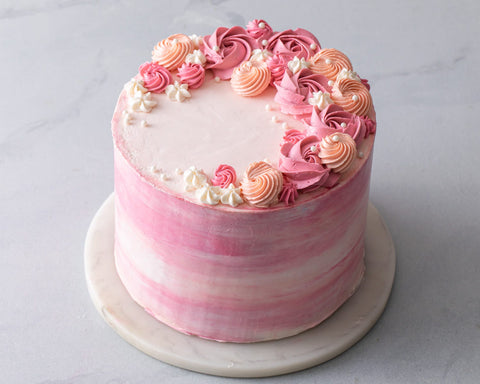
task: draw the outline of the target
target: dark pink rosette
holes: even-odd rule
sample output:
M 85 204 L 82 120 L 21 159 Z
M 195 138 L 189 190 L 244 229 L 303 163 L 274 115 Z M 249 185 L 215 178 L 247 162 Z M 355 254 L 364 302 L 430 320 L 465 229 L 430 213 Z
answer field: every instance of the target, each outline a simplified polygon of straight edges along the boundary
M 215 32 L 211 35 L 204 37 L 204 44 L 202 48 L 207 60 L 205 68 L 212 69 L 214 76 L 218 76 L 221 80 L 226 80 L 230 78 L 234 68 L 238 66 L 244 61 L 249 59 L 253 50 L 261 47 L 257 41 L 251 36 L 242 27 L 236 26 L 231 28 L 221 27 L 217 28 Z
M 283 137 L 284 142 L 282 144 L 288 142 L 294 144 L 298 142 L 306 137 L 305 133 L 302 132 L 295 129 L 291 129 L 287 131 L 286 131 L 284 136 Z
M 146 62 L 139 67 L 139 72 L 144 82 L 144 86 L 148 91 L 156 93 L 162 93 L 169 84 L 173 83 L 173 79 L 171 73 L 164 67 L 155 62 Z
M 364 79 L 362 78 L 360 79 L 362 83 L 366 86 L 366 87 L 370 92 L 370 85 L 367 79 Z
M 312 105 L 308 103 L 308 99 L 312 97 L 313 93 L 319 91 L 331 93 L 331 87 L 328 83 L 328 78 L 320 74 L 316 74 L 305 68 L 292 75 L 290 71 L 286 71 L 281 82 L 275 83 L 277 90 L 274 100 L 279 104 L 282 112 L 291 115 L 297 119 L 301 120 L 310 117 L 313 107 Z
M 271 85 L 278 81 L 281 81 L 283 77 L 288 64 L 289 59 L 284 56 L 275 54 L 267 59 L 266 62 L 267 66 L 271 72 Z
M 273 35 L 273 31 L 270 25 L 264 20 L 260 20 L 254 19 L 247 24 L 246 29 L 247 33 L 254 38 L 261 44 L 262 40 L 267 40 Z
M 294 183 L 289 182 L 288 180 L 284 180 L 283 187 L 282 185 L 282 190 L 279 195 L 279 201 L 280 201 L 284 202 L 286 206 L 293 204 L 298 197 L 298 192 L 297 188 Z
M 360 119 L 362 119 L 366 127 L 366 132 L 365 137 L 369 135 L 370 134 L 374 134 L 376 131 L 376 121 L 370 118 L 365 116 L 361 116 Z
M 317 53 L 321 48 L 320 44 L 314 35 L 303 29 L 299 28 L 295 30 L 284 30 L 286 31 L 276 33 L 270 37 L 266 48 L 276 54 L 286 56 L 292 60 L 295 56 L 307 59 Z
M 184 63 L 178 70 L 178 76 L 182 83 L 188 84 L 188 88 L 194 89 L 199 88 L 203 83 L 205 79 L 205 69 L 201 65 L 193 63 Z
M 283 144 L 280 150 L 279 169 L 287 180 L 295 185 L 298 190 L 305 192 L 315 190 L 321 187 L 331 187 L 337 183 L 339 175 L 329 171 L 322 163 L 318 155 L 321 139 L 315 136 L 308 136 L 294 144 L 289 142 Z
M 211 181 L 212 185 L 216 186 L 220 186 L 222 188 L 227 188 L 231 184 L 235 185 L 236 179 L 236 173 L 233 167 L 225 164 L 221 164 L 217 168 Z
M 313 109 L 310 121 L 307 121 L 307 133 L 311 135 L 315 135 L 321 139 L 336 132 L 347 133 L 355 140 L 358 146 L 368 134 L 368 130 L 365 123 L 366 119 L 346 111 L 340 106 L 334 104 L 330 104 L 320 112 L 317 107 Z

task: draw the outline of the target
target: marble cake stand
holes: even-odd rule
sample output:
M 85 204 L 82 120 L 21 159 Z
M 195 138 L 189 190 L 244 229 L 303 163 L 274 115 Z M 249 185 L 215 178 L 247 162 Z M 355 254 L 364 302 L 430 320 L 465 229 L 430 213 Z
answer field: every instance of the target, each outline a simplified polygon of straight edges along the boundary
M 280 340 L 248 344 L 222 343 L 182 334 L 159 322 L 149 315 L 131 299 L 121 282 L 115 270 L 113 250 L 114 238 L 114 199 L 112 194 L 102 205 L 93 219 L 87 234 L 85 248 L 85 270 L 88 289 L 95 306 L 107 323 L 125 340 L 143 352 L 166 363 L 198 372 L 221 376 L 236 377 L 260 377 L 284 374 L 308 368 L 329 360 L 348 349 L 363 337 L 376 322 L 385 308 L 393 283 L 395 271 L 395 251 L 391 237 L 376 208 L 369 204 L 366 237 L 366 276 L 357 293 L 327 320 L 316 327 L 298 335 Z

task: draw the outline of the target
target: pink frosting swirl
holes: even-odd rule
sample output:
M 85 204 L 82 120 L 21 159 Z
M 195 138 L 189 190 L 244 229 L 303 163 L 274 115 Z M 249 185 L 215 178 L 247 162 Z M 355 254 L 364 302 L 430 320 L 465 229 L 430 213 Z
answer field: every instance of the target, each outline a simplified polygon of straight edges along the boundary
M 296 56 L 298 57 L 307 59 L 316 53 L 321 49 L 320 44 L 314 35 L 303 29 L 299 28 L 295 30 L 287 30 L 276 33 L 269 38 L 266 48 L 276 54 L 286 56 L 291 59 Z
M 146 62 L 139 67 L 139 72 L 144 82 L 144 86 L 148 91 L 156 93 L 160 93 L 164 91 L 167 86 L 173 82 L 172 74 L 164 67 L 154 62 Z
M 298 197 L 298 191 L 294 183 L 284 180 L 284 181 L 281 193 L 280 191 L 279 201 L 281 201 L 288 205 L 294 204 L 295 201 Z
M 247 61 L 250 57 L 253 49 L 260 48 L 258 42 L 241 27 L 237 26 L 231 28 L 221 27 L 217 28 L 215 32 L 211 35 L 204 37 L 204 44 L 202 48 L 207 60 L 206 69 L 212 69 L 213 73 L 221 79 L 225 80 L 230 78 L 234 68 L 240 65 L 243 61 Z
M 313 93 L 319 91 L 331 93 L 331 88 L 328 84 L 328 79 L 322 75 L 316 74 L 305 68 L 292 75 L 290 71 L 286 71 L 282 80 L 280 83 L 275 83 L 277 90 L 274 100 L 279 104 L 282 112 L 293 116 L 298 119 L 303 119 L 310 116 L 314 106 L 308 104 L 308 99 L 311 98 Z
M 366 127 L 367 133 L 368 134 L 374 134 L 376 131 L 376 121 L 368 117 L 361 116 L 360 118 L 362 119 Z
M 350 134 L 349 135 L 354 139 L 356 143 L 360 144 L 369 133 L 364 118 L 348 112 L 338 105 L 330 104 L 320 112 L 317 108 L 313 109 L 310 121 L 307 124 L 307 133 L 322 138 L 337 132 Z
M 318 155 L 318 150 L 320 143 L 320 139 L 315 136 L 308 136 L 294 144 L 288 141 L 282 145 L 280 151 L 279 168 L 288 181 L 294 184 L 297 189 L 303 191 L 311 191 L 323 187 L 332 187 L 337 181 L 339 177 L 330 173 L 328 168 L 323 165 Z
M 370 92 L 370 90 L 371 88 L 368 80 L 366 79 L 361 78 L 362 85 L 363 83 Z
M 270 25 L 264 20 L 259 20 L 255 19 L 247 23 L 246 29 L 247 33 L 254 38 L 261 44 L 261 40 L 267 39 L 274 33 Z
M 261 208 L 266 208 L 278 202 L 278 196 L 282 189 L 283 185 L 283 177 L 281 172 L 264 161 L 251 163 L 245 172 L 241 185 L 241 191 L 246 201 L 253 206 Z
M 235 68 L 232 74 L 230 82 L 233 89 L 238 95 L 251 97 L 259 95 L 269 86 L 270 82 L 271 74 L 266 64 L 260 61 L 245 61 L 240 66 Z
M 277 54 L 272 56 L 267 59 L 266 63 L 271 73 L 271 85 L 278 81 L 281 81 L 283 77 L 289 61 L 287 57 Z
M 323 164 L 324 164 L 335 173 L 342 173 L 346 171 L 354 161 L 356 154 L 356 143 L 350 135 L 343 133 L 334 133 L 323 138 L 320 144 L 320 150 L 319 155 Z
M 214 178 L 210 179 L 213 186 L 219 186 L 222 188 L 227 188 L 231 184 L 235 185 L 236 179 L 236 173 L 233 167 L 225 164 L 220 164 L 214 173 Z
M 286 131 L 284 136 L 283 137 L 284 143 L 290 142 L 290 143 L 294 144 L 303 139 L 306 137 L 305 133 L 302 132 L 295 129 L 291 129 Z
M 190 63 L 184 63 L 178 70 L 178 76 L 182 83 L 188 84 L 188 88 L 194 89 L 199 88 L 203 83 L 205 79 L 205 70 L 200 64 Z
M 154 48 L 152 54 L 152 60 L 165 67 L 170 71 L 176 70 L 185 60 L 187 55 L 194 51 L 194 45 L 191 39 L 187 36 L 183 34 L 175 34 L 159 42 Z

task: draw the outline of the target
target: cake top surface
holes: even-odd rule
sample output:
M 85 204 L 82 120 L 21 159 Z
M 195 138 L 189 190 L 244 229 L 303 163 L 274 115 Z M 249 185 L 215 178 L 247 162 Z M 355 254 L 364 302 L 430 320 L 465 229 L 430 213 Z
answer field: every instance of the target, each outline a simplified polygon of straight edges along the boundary
M 346 180 L 359 169 L 371 152 L 376 125 L 374 109 L 367 82 L 356 74 L 347 56 L 335 49 L 322 49 L 319 42 L 310 32 L 300 29 L 276 32 L 263 20 L 254 20 L 245 27 L 219 27 L 209 36 L 175 34 L 161 41 L 153 48 L 152 61 L 141 64 L 138 74 L 126 84 L 119 98 L 112 122 L 114 140 L 121 153 L 146 181 L 160 189 L 196 203 L 209 205 L 216 208 L 261 209 L 293 204 L 328 191 Z

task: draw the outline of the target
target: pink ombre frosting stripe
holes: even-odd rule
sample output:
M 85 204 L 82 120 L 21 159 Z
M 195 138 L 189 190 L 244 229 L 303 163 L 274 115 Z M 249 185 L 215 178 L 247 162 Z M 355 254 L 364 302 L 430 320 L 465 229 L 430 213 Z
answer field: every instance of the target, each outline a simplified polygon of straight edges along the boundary
M 118 272 L 125 286 L 135 300 L 157 318 L 176 329 L 203 337 L 225 341 L 246 342 L 272 339 L 292 335 L 314 326 L 330 315 L 354 292 L 363 274 L 363 237 L 366 214 L 371 157 L 345 182 L 337 186 L 334 192 L 287 207 L 282 205 L 268 210 L 240 210 L 234 215 L 227 211 L 198 205 L 157 189 L 143 179 L 115 148 L 116 237 L 115 254 Z M 319 276 L 314 273 L 320 269 L 326 272 Z M 277 241 L 289 237 L 291 242 Z

